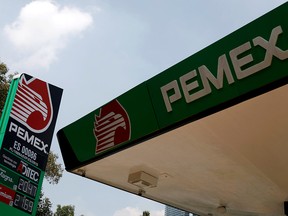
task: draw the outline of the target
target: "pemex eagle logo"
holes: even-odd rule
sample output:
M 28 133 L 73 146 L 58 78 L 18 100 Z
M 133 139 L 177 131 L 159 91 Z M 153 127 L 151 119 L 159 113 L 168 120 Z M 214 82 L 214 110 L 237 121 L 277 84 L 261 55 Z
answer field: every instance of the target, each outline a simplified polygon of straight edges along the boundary
M 126 111 L 117 100 L 113 100 L 113 101 L 109 103 L 100 109 L 99 115 L 95 115 L 94 130 L 93 130 L 96 141 L 96 148 L 95 153 L 98 153 L 112 147 L 122 143 L 126 141 L 130 140 L 130 135 L 131 131 L 130 126 L 130 120 L 128 115 Z
M 41 133 L 47 130 L 51 123 L 53 116 L 53 109 L 49 87 L 49 84 L 33 77 L 28 76 L 23 74 L 20 79 L 14 100 L 12 108 L 10 115 L 11 117 L 24 125 L 30 130 L 36 133 Z

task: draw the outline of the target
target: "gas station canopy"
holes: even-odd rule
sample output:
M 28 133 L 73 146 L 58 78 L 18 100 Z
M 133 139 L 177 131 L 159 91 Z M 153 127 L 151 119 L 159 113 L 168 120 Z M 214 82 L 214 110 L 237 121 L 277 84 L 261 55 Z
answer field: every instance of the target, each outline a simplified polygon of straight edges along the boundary
M 69 172 L 172 206 L 201 215 L 287 215 L 288 185 L 288 159 L 286 155 L 288 151 L 288 97 L 288 24 L 285 20 L 288 10 L 288 2 L 213 44 L 127 92 L 62 129 L 57 134 L 66 168 Z

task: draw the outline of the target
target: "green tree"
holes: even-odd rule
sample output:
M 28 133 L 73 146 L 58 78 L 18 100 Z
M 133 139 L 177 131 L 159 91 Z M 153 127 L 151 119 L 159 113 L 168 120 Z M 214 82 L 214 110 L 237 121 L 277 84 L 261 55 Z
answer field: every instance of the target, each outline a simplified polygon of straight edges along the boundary
M 51 209 L 52 205 L 52 204 L 49 199 L 49 198 L 44 197 L 44 195 L 42 191 L 41 192 L 40 197 L 37 210 L 37 214 L 35 215 L 40 216 L 53 216 L 53 213 Z
M 54 216 L 74 216 L 75 207 L 71 205 L 64 206 L 58 205 L 57 204 L 57 208 L 55 214 L 54 212 Z
M 148 211 L 143 211 L 143 212 L 142 216 L 150 216 L 150 212 Z
M 13 75 L 7 76 L 8 71 L 9 71 L 8 67 L 4 63 L 0 63 L 0 117 L 2 114 L 2 112 L 5 102 L 9 88 L 11 80 Z
M 63 172 L 63 168 L 62 168 L 61 164 L 57 163 L 58 155 L 50 151 L 48 157 L 47 165 L 45 171 L 45 179 L 51 184 L 57 184 L 62 176 Z

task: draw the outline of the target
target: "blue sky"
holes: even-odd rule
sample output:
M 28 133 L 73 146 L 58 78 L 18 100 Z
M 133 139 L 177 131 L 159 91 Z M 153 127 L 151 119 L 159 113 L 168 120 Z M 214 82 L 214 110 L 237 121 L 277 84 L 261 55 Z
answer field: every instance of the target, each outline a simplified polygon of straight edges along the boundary
M 56 127 L 56 131 L 123 93 L 138 84 L 148 79 L 262 15 L 285 2 L 284 0 L 234 0 L 202 1 L 180 0 L 176 1 L 152 0 L 141 1 L 131 0 L 116 1 L 108 0 L 86 0 L 82 1 L 70 0 L 57 0 L 53 1 L 45 0 L 22 0 L 6 1 L 2 0 L 0 10 L 0 60 L 6 63 L 11 71 L 24 72 L 63 88 L 64 92 Z M 164 216 L 164 205 L 65 172 L 63 177 L 58 185 L 50 185 L 44 181 L 44 193 L 51 199 L 56 209 L 56 204 L 67 205 L 76 205 L 76 215 L 95 216 L 139 216 L 143 210 L 149 210 L 152 216 Z M 51 149 L 59 155 L 59 161 L 63 163 L 57 140 L 55 136 Z

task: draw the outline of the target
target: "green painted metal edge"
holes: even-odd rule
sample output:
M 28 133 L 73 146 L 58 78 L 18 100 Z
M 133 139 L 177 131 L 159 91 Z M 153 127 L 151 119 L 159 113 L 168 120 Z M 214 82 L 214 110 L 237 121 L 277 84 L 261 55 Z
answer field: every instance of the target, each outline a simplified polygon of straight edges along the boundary
M 10 85 L 3 110 L 2 113 L 0 121 L 0 149 L 2 145 L 2 143 L 6 129 L 9 118 L 9 114 L 11 110 L 16 93 L 20 76 L 21 75 L 17 75 L 15 76 L 14 76 Z
M 1 215 L 5 216 L 5 215 L 9 216 L 7 215 L 11 216 L 9 215 L 14 216 L 29 216 L 31 215 L 20 210 L 14 208 L 8 205 L 1 202 L 0 201 L 0 205 Z

